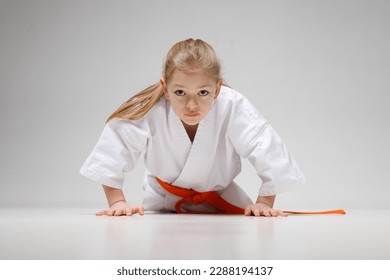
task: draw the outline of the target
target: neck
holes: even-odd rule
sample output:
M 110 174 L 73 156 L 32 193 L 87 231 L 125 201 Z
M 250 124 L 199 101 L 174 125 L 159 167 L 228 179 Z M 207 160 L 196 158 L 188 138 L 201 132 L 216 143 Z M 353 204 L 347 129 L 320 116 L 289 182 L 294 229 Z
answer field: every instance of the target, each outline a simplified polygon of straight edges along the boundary
M 190 138 L 191 142 L 193 142 L 196 134 L 197 130 L 199 124 L 193 125 L 189 125 L 187 124 L 182 121 L 182 123 L 187 133 L 189 138 Z

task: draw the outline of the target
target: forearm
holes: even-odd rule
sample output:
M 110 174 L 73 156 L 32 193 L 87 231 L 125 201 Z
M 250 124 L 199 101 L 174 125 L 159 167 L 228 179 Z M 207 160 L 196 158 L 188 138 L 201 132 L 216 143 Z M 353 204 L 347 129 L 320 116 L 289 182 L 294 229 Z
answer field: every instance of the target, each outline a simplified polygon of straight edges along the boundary
M 109 206 L 110 207 L 117 202 L 121 201 L 125 202 L 126 200 L 123 193 L 121 189 L 113 188 L 103 185 L 103 187 Z
M 274 203 L 276 198 L 276 195 L 271 195 L 273 196 L 258 196 L 257 201 L 256 199 L 256 203 L 262 203 L 266 204 L 272 208 L 273 208 Z

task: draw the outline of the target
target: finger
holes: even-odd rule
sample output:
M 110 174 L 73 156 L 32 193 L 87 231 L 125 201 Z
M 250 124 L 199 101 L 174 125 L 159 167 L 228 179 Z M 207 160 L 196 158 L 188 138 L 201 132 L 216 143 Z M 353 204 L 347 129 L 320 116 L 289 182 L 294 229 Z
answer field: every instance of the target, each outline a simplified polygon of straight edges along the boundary
M 244 213 L 245 216 L 250 216 L 251 214 L 251 205 L 250 205 L 246 207 Z
M 274 210 L 276 209 L 272 210 L 275 212 L 275 216 L 286 216 L 288 215 L 281 210 Z
M 112 216 L 114 215 L 112 214 L 114 214 L 112 210 L 105 210 L 103 215 Z
M 115 212 L 115 210 L 107 210 L 105 214 L 105 215 L 110 216 L 114 216 Z
M 263 215 L 267 217 L 270 217 L 271 215 L 269 210 L 265 210 L 264 212 L 263 210 Z
M 270 216 L 274 217 L 278 216 L 278 212 L 272 209 L 270 210 L 269 211 Z
M 117 210 L 115 210 L 114 216 L 120 216 L 124 214 L 123 212 L 125 212 L 121 209 Z
M 262 216 L 261 215 L 261 211 L 258 209 L 254 209 L 253 212 L 256 217 Z
M 124 212 L 126 212 L 126 216 L 131 216 L 132 214 L 132 209 L 128 209 Z
M 102 210 L 98 212 L 97 211 L 96 216 L 103 216 L 104 215 L 106 210 Z
M 288 215 L 288 213 L 286 213 L 280 210 L 280 212 L 279 210 L 280 216 L 287 217 Z
M 138 212 L 140 215 L 144 215 L 144 207 L 140 206 L 142 207 L 139 207 L 139 211 Z

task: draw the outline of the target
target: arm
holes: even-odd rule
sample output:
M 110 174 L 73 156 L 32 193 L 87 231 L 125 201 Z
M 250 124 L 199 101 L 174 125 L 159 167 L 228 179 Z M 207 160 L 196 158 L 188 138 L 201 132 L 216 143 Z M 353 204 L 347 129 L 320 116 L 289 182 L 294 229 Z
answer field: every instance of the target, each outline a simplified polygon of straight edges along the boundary
M 103 188 L 108 202 L 109 206 L 110 207 L 119 202 L 126 202 L 126 200 L 123 193 L 121 189 L 112 188 L 105 185 L 102 185 Z
M 276 196 L 271 194 L 278 194 L 301 184 L 304 182 L 304 177 L 296 163 L 288 152 L 286 147 L 279 135 L 275 132 L 273 128 L 245 97 L 237 94 L 237 99 L 232 108 L 231 115 L 227 131 L 228 136 L 236 152 L 243 158 L 248 159 L 256 171 L 261 180 L 262 184 L 255 204 L 246 206 L 245 215 L 266 216 L 285 216 L 286 214 L 273 208 Z
M 103 187 L 109 205 L 109 209 L 102 210 L 95 214 L 98 216 L 106 215 L 109 216 L 119 216 L 123 215 L 130 216 L 133 214 L 138 213 L 143 216 L 144 210 L 142 206 L 131 206 L 127 204 L 125 197 L 121 189 L 112 188 L 105 185 Z
M 287 214 L 280 210 L 277 210 L 273 209 L 273 206 L 276 198 L 276 194 L 272 196 L 259 196 L 257 199 L 255 204 L 247 206 L 245 210 L 245 216 L 249 216 L 253 213 L 254 216 L 263 216 L 270 217 L 283 216 L 287 216 Z

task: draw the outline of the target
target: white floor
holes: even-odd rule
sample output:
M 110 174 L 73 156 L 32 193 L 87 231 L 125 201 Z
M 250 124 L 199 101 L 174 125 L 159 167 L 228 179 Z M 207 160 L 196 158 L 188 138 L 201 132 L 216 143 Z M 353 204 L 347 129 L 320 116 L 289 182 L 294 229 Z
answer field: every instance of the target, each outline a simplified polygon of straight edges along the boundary
M 321 260 L 328 259 L 390 259 L 390 210 L 347 210 L 347 215 L 294 215 L 284 218 L 249 217 L 232 215 L 195 215 L 157 214 L 149 213 L 144 216 L 120 217 L 96 217 L 94 213 L 96 209 L 30 208 L 0 208 L 0 259 L 16 260 L 21 259 L 119 259 L 276 259 L 317 259 Z

